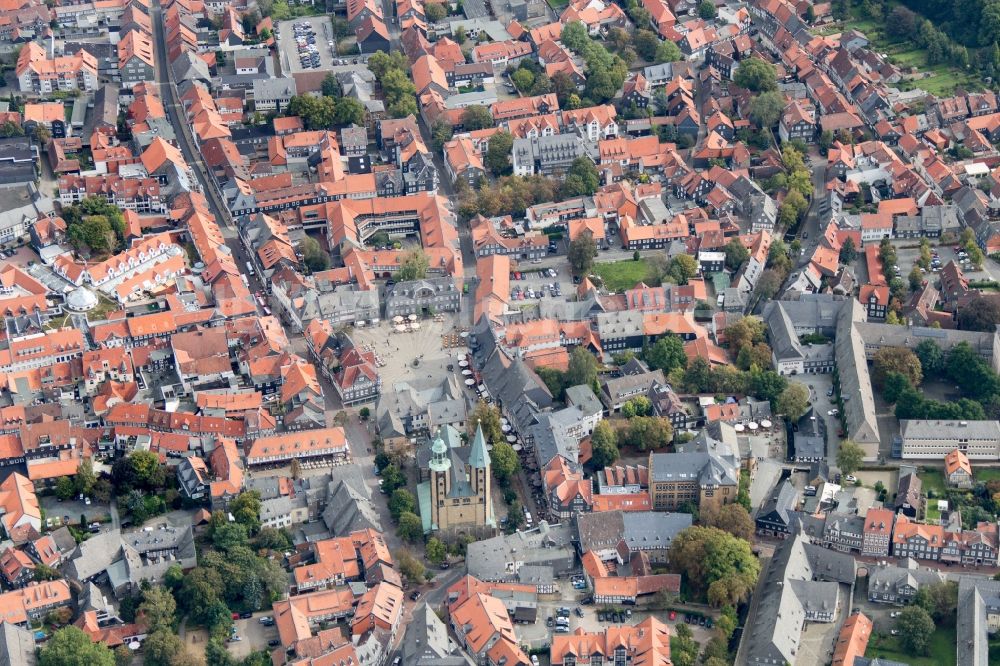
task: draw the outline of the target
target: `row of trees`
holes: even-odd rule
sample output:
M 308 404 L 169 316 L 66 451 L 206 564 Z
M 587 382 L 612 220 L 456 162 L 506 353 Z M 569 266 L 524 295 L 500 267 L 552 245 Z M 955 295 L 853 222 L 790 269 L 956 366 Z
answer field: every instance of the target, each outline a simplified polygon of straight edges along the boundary
M 600 179 L 595 164 L 587 157 L 580 157 L 573 162 L 561 183 L 541 175 L 523 176 L 504 176 L 491 183 L 481 183 L 478 189 L 472 189 L 462 180 L 455 182 L 460 196 L 459 214 L 467 219 L 479 214 L 488 217 L 502 215 L 523 216 L 527 207 L 540 203 L 569 198 L 592 195 L 600 187 Z M 505 132 L 498 140 L 497 148 L 493 149 L 494 136 L 490 142 L 490 150 L 487 155 L 488 165 L 495 173 L 504 173 L 509 167 L 509 150 L 504 150 L 508 143 L 513 146 L 513 138 Z
M 946 419 L 983 420 L 989 414 L 992 419 L 1000 412 L 1000 377 L 984 359 L 967 343 L 959 343 L 945 354 L 933 340 L 923 340 L 913 350 L 897 348 L 879 350 L 874 359 L 873 381 L 880 387 L 887 402 L 895 405 L 895 415 L 901 419 Z M 957 384 L 963 395 L 960 399 L 946 402 L 926 398 L 918 388 L 924 377 L 942 380 Z
M 302 118 L 305 126 L 311 130 L 322 130 L 354 124 L 359 125 L 364 125 L 364 108 L 356 99 L 348 97 L 335 97 L 331 95 L 315 96 L 306 94 L 296 96 L 291 99 L 288 106 L 288 113 Z M 335 80 L 330 74 L 328 78 Z

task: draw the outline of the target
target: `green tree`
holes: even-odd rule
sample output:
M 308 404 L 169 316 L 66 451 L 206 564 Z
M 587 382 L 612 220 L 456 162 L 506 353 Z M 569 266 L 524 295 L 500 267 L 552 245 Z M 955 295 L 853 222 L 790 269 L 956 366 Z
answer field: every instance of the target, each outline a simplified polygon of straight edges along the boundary
M 342 89 L 340 83 L 332 73 L 328 73 L 323 80 L 321 84 L 321 91 L 322 95 L 327 97 L 338 98 L 342 97 Z
M 896 621 L 896 627 L 899 633 L 899 642 L 905 653 L 912 656 L 920 656 L 929 654 L 930 638 L 936 627 L 934 621 L 926 610 L 918 605 L 914 604 L 902 609 Z
M 368 67 L 375 75 L 376 79 L 381 79 L 385 77 L 390 70 L 409 71 L 409 63 L 405 55 L 402 51 L 393 51 L 388 54 L 382 51 L 377 51 L 370 56 L 367 63 Z
M 600 185 L 600 178 L 594 162 L 587 157 L 578 157 L 573 162 L 566 175 L 562 188 L 564 196 L 568 198 L 586 195 L 593 195 Z
M 412 512 L 404 512 L 399 517 L 397 531 L 397 535 L 402 539 L 410 543 L 415 543 L 419 541 L 423 538 L 423 528 L 421 520 L 419 516 Z
M 290 101 L 288 107 L 288 112 L 292 115 L 301 117 L 306 127 L 311 130 L 319 130 L 331 128 L 336 123 L 336 101 L 331 97 L 316 97 L 312 95 L 305 94 L 293 97 Z
M 334 124 L 338 126 L 347 126 L 352 125 L 363 126 L 365 122 L 365 110 L 362 103 L 352 97 L 343 97 L 337 100 L 335 107 L 334 120 Z
M 776 91 L 772 91 L 762 93 L 753 98 L 750 105 L 750 118 L 762 129 L 766 130 L 774 127 L 777 123 L 784 106 L 784 101 L 780 93 Z
M 67 626 L 56 631 L 40 650 L 38 657 L 38 666 L 115 666 L 114 656 L 107 646 L 102 643 L 94 643 L 87 634 L 75 626 Z
M 990 332 L 995 330 L 997 325 L 1000 321 L 1000 306 L 995 299 L 983 297 L 979 294 L 974 294 L 967 305 L 959 309 L 958 314 L 959 325 L 964 330 Z
M 714 527 L 743 540 L 749 541 L 754 533 L 755 528 L 753 520 L 744 506 L 736 503 L 732 503 L 719 506 L 711 503 L 700 506 L 699 515 L 699 522 L 708 527 Z
M 507 485 L 512 477 L 517 473 L 520 468 L 520 462 L 516 452 L 513 449 L 510 444 L 503 440 L 494 442 L 492 451 L 490 453 L 491 465 L 493 474 L 502 487 Z
M 678 254 L 671 259 L 668 265 L 667 273 L 679 284 L 684 285 L 698 274 L 699 268 L 698 262 L 693 256 L 686 254 Z
M 928 585 L 920 588 L 914 598 L 914 604 L 921 607 L 928 612 L 936 623 L 947 623 L 955 616 L 958 600 L 958 586 L 956 582 L 950 581 L 943 581 Z
M 291 535 L 285 530 L 272 527 L 262 527 L 259 531 L 255 538 L 255 546 L 260 549 L 285 552 L 293 546 Z
M 176 612 L 176 602 L 172 594 L 164 587 L 150 587 L 143 591 L 143 601 L 138 610 L 143 614 L 150 631 L 161 629 L 172 630 Z
M 67 232 L 70 242 L 78 249 L 88 248 L 91 253 L 99 255 L 110 253 L 116 246 L 115 235 L 108 220 L 103 216 L 86 216 L 80 223 L 69 226 Z
M 145 666 L 175 666 L 185 653 L 184 643 L 177 635 L 168 629 L 161 628 L 151 633 L 144 642 L 143 646 Z
M 431 129 L 432 142 L 432 146 L 435 152 L 442 152 L 444 145 L 453 137 L 453 129 L 450 124 L 439 120 L 435 122 Z
M 165 472 L 156 453 L 149 451 L 134 451 L 126 457 L 117 458 L 112 468 L 112 481 L 120 495 L 134 488 L 146 490 L 156 490 L 162 488 L 166 481 Z
M 89 496 L 91 493 L 97 480 L 96 476 L 93 470 L 92 459 L 88 457 L 82 459 L 74 479 L 74 484 L 76 492 Z
M 786 378 L 771 370 L 750 371 L 750 378 L 748 389 L 749 393 L 757 398 L 767 400 L 771 403 L 772 407 L 776 406 L 777 400 L 786 388 L 788 383 Z
M 61 500 L 69 500 L 75 495 L 75 485 L 73 479 L 66 476 L 57 478 L 55 491 L 57 497 Z
M 852 440 L 846 439 L 840 443 L 837 456 L 837 467 L 845 474 L 852 474 L 860 468 L 864 458 L 864 452 L 862 448 Z
M 923 340 L 915 347 L 915 353 L 920 362 L 922 372 L 929 377 L 937 377 L 944 370 L 945 356 L 940 347 L 932 340 Z
M 715 19 L 717 15 L 717 8 L 712 0 L 703 0 L 698 7 L 699 17 L 707 21 Z
M 381 473 L 382 489 L 386 494 L 391 495 L 395 489 L 406 486 L 406 478 L 397 465 L 391 464 L 383 469 Z
M 672 425 L 668 419 L 660 417 L 644 417 L 636 416 L 628 421 L 628 425 L 624 430 L 624 435 L 621 441 L 625 445 L 640 451 L 644 451 L 661 449 L 669 445 L 672 440 L 673 434 Z
M 445 559 L 447 555 L 447 550 L 443 542 L 442 542 L 436 537 L 432 537 L 427 541 L 426 548 L 426 555 L 429 561 L 436 565 L 442 563 Z
M 687 363 L 687 358 L 682 340 L 677 336 L 670 334 L 662 337 L 644 352 L 644 357 L 651 368 L 662 370 L 665 376 L 676 368 L 684 368 Z
M 733 78 L 735 84 L 756 93 L 764 93 L 777 90 L 776 74 L 774 66 L 758 57 L 754 57 L 741 61 Z
M 908 348 L 900 347 L 884 347 L 876 352 L 873 358 L 873 368 L 872 379 L 877 386 L 883 386 L 887 373 L 894 372 L 904 375 L 913 387 L 919 386 L 923 378 L 921 364 L 917 355 Z
M 619 458 L 619 451 L 617 445 L 617 434 L 615 430 L 607 421 L 601 420 L 595 427 L 591 436 L 592 455 L 590 463 L 595 469 L 601 469 L 614 463 Z
M 676 62 L 682 60 L 683 56 L 679 48 L 674 42 L 668 41 L 662 41 L 657 47 L 654 59 L 655 63 L 659 64 L 671 62 Z
M 242 524 L 233 522 L 221 525 L 213 532 L 212 537 L 213 544 L 219 549 L 223 551 L 227 551 L 246 543 L 249 537 L 247 528 Z
M 655 61 L 657 49 L 661 41 L 651 30 L 645 29 L 639 29 L 635 31 L 633 41 L 636 52 L 644 59 L 648 61 Z
M 405 549 L 395 554 L 397 566 L 401 574 L 409 583 L 418 584 L 424 583 L 426 570 L 423 563 L 408 550 Z
M 518 68 L 510 77 L 511 81 L 519 91 L 526 93 L 530 91 L 535 79 L 534 75 L 528 68 Z
M 484 106 L 469 106 L 463 112 L 461 119 L 461 123 L 465 131 L 473 131 L 493 127 L 493 118 L 489 109 Z
M 699 650 L 699 644 L 693 639 L 693 633 L 687 624 L 677 623 L 676 628 L 675 635 L 670 638 L 670 655 L 672 663 L 676 666 L 695 666 L 697 662 Z
M 404 488 L 397 488 L 392 494 L 389 501 L 388 506 L 393 519 L 398 521 L 401 515 L 406 512 L 412 513 L 416 513 L 417 507 L 415 499 L 410 491 Z
M 501 418 L 499 410 L 495 405 L 484 401 L 479 401 L 473 411 L 468 423 L 470 440 L 474 436 L 477 427 L 481 427 L 485 439 L 488 445 L 494 445 L 499 442 L 505 440 L 501 424 Z
M 923 281 L 923 273 L 917 265 L 914 265 L 908 275 L 908 281 L 911 291 L 916 291 L 921 288 Z
M 669 560 L 674 570 L 682 574 L 689 588 L 697 594 L 707 594 L 709 603 L 718 607 L 735 604 L 748 598 L 756 583 L 760 570 L 760 563 L 751 551 L 750 544 L 746 541 L 717 528 L 696 526 L 685 529 L 676 536 L 671 544 Z
M 11 121 L 5 121 L 0 128 L 0 137 L 5 137 L 3 138 L 24 136 L 24 131 L 21 126 Z
M 589 230 L 585 230 L 574 239 L 570 241 L 568 251 L 568 260 L 576 276 L 583 276 L 589 273 L 593 264 L 593 261 L 597 254 L 597 246 L 591 233 Z
M 429 265 L 429 261 L 423 250 L 418 248 L 407 253 L 403 258 L 397 275 L 398 281 L 409 281 L 425 279 Z
M 330 267 L 330 255 L 322 248 L 317 240 L 310 236 L 306 235 L 300 244 L 300 249 L 303 255 L 303 261 L 310 271 L 315 272 L 324 271 Z
M 749 249 L 737 238 L 732 238 L 723 249 L 726 255 L 725 264 L 728 269 L 734 271 L 738 270 L 749 258 Z
M 487 168 L 496 176 L 504 175 L 510 168 L 510 160 L 512 152 L 513 141 L 513 137 L 509 132 L 501 130 L 494 134 L 489 140 L 487 153 L 484 161 Z
M 750 316 L 743 318 L 726 328 L 726 337 L 729 343 L 730 349 L 737 353 L 745 347 L 751 347 L 756 343 L 763 341 L 765 329 L 763 321 L 759 317 Z
M 589 350 L 582 346 L 577 346 L 570 355 L 569 365 L 566 378 L 568 386 L 585 385 L 590 386 L 594 385 L 597 379 L 598 369 L 599 364 L 596 358 Z
M 780 395 L 777 401 L 777 409 L 778 413 L 783 414 L 793 422 L 798 421 L 806 412 L 809 406 L 809 391 L 806 386 L 798 382 L 791 382 L 787 387 Z
M 425 13 L 427 18 L 430 22 L 435 23 L 442 21 L 446 17 L 447 13 L 444 3 L 430 2 L 425 5 Z
M 255 534 L 260 527 L 260 510 L 262 505 L 260 493 L 255 490 L 241 492 L 229 505 L 228 509 L 238 523 L 246 527 L 249 534 Z
M 853 264 L 858 255 L 856 246 L 852 238 L 846 238 L 840 249 L 839 257 L 840 263 L 847 265 Z

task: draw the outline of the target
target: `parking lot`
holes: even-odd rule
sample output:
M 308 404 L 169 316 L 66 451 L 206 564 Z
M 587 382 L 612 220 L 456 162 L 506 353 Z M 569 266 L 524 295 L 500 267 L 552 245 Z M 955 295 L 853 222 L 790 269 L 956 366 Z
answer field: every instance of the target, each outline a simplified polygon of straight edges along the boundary
M 238 657 L 244 657 L 256 650 L 268 650 L 274 647 L 267 645 L 278 638 L 278 632 L 276 626 L 261 624 L 260 617 L 273 617 L 273 613 L 268 611 L 258 613 L 249 618 L 242 618 L 234 620 L 235 635 L 240 637 L 240 641 L 231 641 L 227 644 L 229 652 Z
M 285 74 L 329 69 L 334 63 L 336 56 L 331 26 L 328 16 L 313 16 L 280 22 L 277 27 L 277 36 L 280 53 L 281 70 Z
M 552 636 L 556 635 L 555 620 L 559 613 L 560 608 L 568 609 L 568 634 L 580 627 L 589 632 L 599 632 L 610 626 L 623 625 L 635 625 L 652 616 L 670 625 L 685 624 L 685 613 L 677 611 L 671 620 L 669 612 L 658 610 L 644 610 L 642 606 L 633 606 L 594 604 L 582 605 L 580 602 L 591 595 L 590 590 L 574 590 L 568 580 L 561 580 L 558 584 L 558 600 L 539 600 L 536 621 L 532 624 L 520 624 L 517 631 L 521 642 L 535 648 L 550 645 Z M 693 624 L 689 624 L 696 641 L 703 644 L 713 636 L 713 629 L 698 624 L 696 617 Z M 624 617 L 619 617 L 620 622 L 608 618 L 600 619 L 598 617 L 613 608 L 623 612 Z M 547 626 L 548 617 L 553 617 L 552 626 Z M 631 611 L 631 617 L 627 617 L 627 611 Z
M 958 244 L 939 245 L 933 238 L 931 242 L 932 251 L 937 253 L 938 265 L 943 267 L 953 260 L 960 265 L 966 277 L 970 280 L 997 280 L 1000 276 L 1000 266 L 988 258 L 984 262 L 982 271 L 975 271 L 969 263 L 962 263 L 963 258 L 954 249 Z M 917 239 L 909 239 L 893 243 L 896 249 L 897 263 L 900 278 L 906 280 L 913 266 L 921 255 Z M 936 282 L 936 275 L 931 282 Z M 931 271 L 932 274 L 939 271 Z

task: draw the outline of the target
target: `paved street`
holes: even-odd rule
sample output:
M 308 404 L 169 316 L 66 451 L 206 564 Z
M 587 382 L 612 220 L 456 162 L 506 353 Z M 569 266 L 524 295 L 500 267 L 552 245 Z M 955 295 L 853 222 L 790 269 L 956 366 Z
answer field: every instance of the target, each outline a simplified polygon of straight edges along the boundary
M 167 58 L 162 11 L 159 0 L 155 0 L 150 7 L 150 15 L 154 30 L 153 37 L 156 44 L 156 79 L 163 105 L 174 128 L 178 142 L 185 160 L 197 177 L 201 190 L 205 195 L 209 206 L 232 253 L 237 265 L 241 270 L 246 265 L 248 258 L 243 248 L 233 223 L 228 209 L 225 205 L 212 178 L 207 171 L 196 143 L 191 133 L 191 129 L 181 111 L 178 101 L 176 85 L 173 81 Z M 263 287 L 259 275 L 247 276 L 250 281 L 252 291 L 258 291 Z

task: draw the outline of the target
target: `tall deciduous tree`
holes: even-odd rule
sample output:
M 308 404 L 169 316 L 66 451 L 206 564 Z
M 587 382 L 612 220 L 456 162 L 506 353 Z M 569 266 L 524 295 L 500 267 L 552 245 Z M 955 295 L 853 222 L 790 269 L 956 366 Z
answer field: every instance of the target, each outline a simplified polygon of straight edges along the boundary
M 492 471 L 494 476 L 502 486 L 507 485 L 512 477 L 517 473 L 520 468 L 520 462 L 516 452 L 513 449 L 510 444 L 503 440 L 495 442 L 490 453 Z
M 400 281 L 408 281 L 424 279 L 429 267 L 429 261 L 422 249 L 417 248 L 407 253 L 403 258 L 397 276 Z
M 596 243 L 590 231 L 586 230 L 580 234 L 569 243 L 568 256 L 569 262 L 575 274 L 579 276 L 586 275 L 590 270 L 597 252 L 597 248 Z
M 760 58 L 755 56 L 740 62 L 733 79 L 736 84 L 753 92 L 759 93 L 777 90 L 776 75 L 774 66 Z
M 863 449 L 856 443 L 852 440 L 848 439 L 840 443 L 837 455 L 837 465 L 843 474 L 852 474 L 859 469 L 863 461 L 864 455 Z
M 592 456 L 590 462 L 596 469 L 601 469 L 614 463 L 619 458 L 619 451 L 617 445 L 617 434 L 614 428 L 606 421 L 602 420 L 597 425 L 591 435 Z
M 710 603 L 717 606 L 730 605 L 745 600 L 753 590 L 760 572 L 760 563 L 752 553 L 749 542 L 716 528 L 695 526 L 685 529 L 677 535 L 671 545 L 669 561 L 672 567 L 683 575 L 689 587 L 697 593 L 707 595 Z
M 677 367 L 684 368 L 687 362 L 687 357 L 684 350 L 683 341 L 675 335 L 666 335 L 658 340 L 644 352 L 644 357 L 651 368 L 662 370 L 665 376 Z
M 510 166 L 510 161 L 513 142 L 513 137 L 509 132 L 503 131 L 499 131 L 489 139 L 488 149 L 485 159 L 485 165 L 494 175 L 499 176 L 507 172 Z
M 589 350 L 582 346 L 577 346 L 570 355 L 569 366 L 567 373 L 567 382 L 569 386 L 582 385 L 592 386 L 596 382 L 599 364 L 596 358 Z
M 95 643 L 80 629 L 74 626 L 68 626 L 56 631 L 40 650 L 38 658 L 38 666 L 115 666 L 115 660 L 111 651 L 102 643 Z
M 873 374 L 872 378 L 877 386 L 883 386 L 887 374 L 893 372 L 904 375 L 914 387 L 919 386 L 923 378 L 920 360 L 914 352 L 904 347 L 884 347 L 876 352 L 873 359 Z
M 785 390 L 780 395 L 777 401 L 777 409 L 779 413 L 783 414 L 792 421 L 796 421 L 804 415 L 809 405 L 809 391 L 807 387 L 799 382 L 791 382 Z
M 914 604 L 907 607 L 900 612 L 896 624 L 899 635 L 900 644 L 907 654 L 914 656 L 920 656 L 929 654 L 930 638 L 936 627 L 934 622 L 929 613 L 922 607 Z

